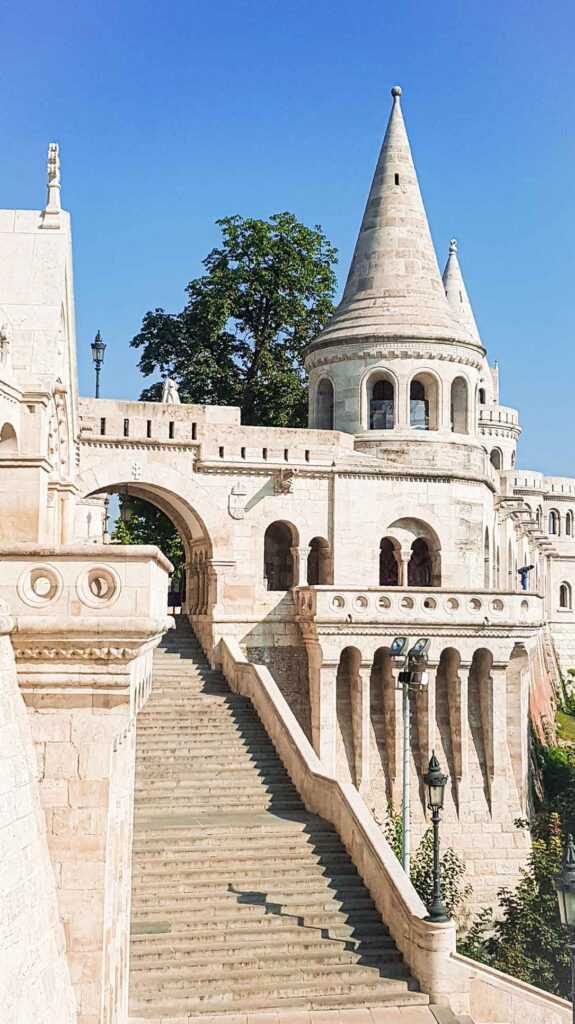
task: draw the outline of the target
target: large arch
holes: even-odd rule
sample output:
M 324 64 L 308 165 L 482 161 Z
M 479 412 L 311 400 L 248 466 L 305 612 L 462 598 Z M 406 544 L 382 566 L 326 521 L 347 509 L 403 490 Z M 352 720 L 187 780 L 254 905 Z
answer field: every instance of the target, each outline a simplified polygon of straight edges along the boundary
M 130 492 L 155 504 L 168 514 L 167 508 L 171 509 L 169 517 L 177 516 L 179 521 L 175 524 L 180 530 L 180 523 L 184 522 L 192 540 L 208 542 L 212 557 L 229 557 L 231 529 L 229 517 L 197 479 L 197 475 L 185 474 L 167 462 L 148 464 L 144 463 L 136 468 L 133 451 L 129 450 L 99 460 L 82 471 L 78 479 L 78 487 L 82 497 L 98 493 L 121 493 L 127 486 Z

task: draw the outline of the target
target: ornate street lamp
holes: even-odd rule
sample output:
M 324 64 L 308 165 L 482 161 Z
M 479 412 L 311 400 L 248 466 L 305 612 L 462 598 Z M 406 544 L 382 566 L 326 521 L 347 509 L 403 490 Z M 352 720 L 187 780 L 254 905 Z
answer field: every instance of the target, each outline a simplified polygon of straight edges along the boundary
M 571 956 L 571 996 L 573 1007 L 573 1020 L 575 1024 L 575 847 L 573 836 L 569 834 L 561 873 L 554 880 L 554 884 L 557 894 L 561 922 L 569 931 L 570 940 L 568 946 Z
M 431 901 L 428 907 L 428 915 L 427 920 L 435 922 L 448 922 L 450 918 L 443 901 L 443 893 L 441 881 L 439 830 L 439 824 L 444 803 L 445 788 L 449 777 L 443 774 L 434 751 L 429 763 L 428 771 L 423 778 L 427 799 L 427 804 L 432 813 L 433 837 L 434 842 L 433 851 L 433 892 Z
M 95 369 L 96 380 L 95 393 L 95 397 L 99 399 L 100 391 L 100 374 L 103 364 L 106 345 L 103 341 L 99 329 L 94 340 L 91 344 L 92 357 Z

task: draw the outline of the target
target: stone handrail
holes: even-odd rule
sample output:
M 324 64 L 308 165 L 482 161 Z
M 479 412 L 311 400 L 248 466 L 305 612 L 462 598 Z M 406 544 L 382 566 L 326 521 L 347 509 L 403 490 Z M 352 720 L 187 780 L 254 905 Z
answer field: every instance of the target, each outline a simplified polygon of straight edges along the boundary
M 466 1003 L 467 973 L 452 962 L 451 955 L 455 948 L 455 928 L 452 923 L 436 924 L 425 921 L 426 909 L 400 865 L 355 787 L 340 782 L 326 772 L 290 708 L 267 668 L 249 663 L 235 638 L 222 638 L 217 649 L 217 660 L 232 690 L 250 698 L 261 720 L 307 809 L 323 817 L 335 826 L 393 937 L 422 988 L 435 1003 L 447 1005 L 455 992 L 459 1006 Z
M 426 909 L 355 787 L 338 781 L 326 772 L 268 669 L 248 662 L 236 638 L 222 638 L 217 647 L 218 662 L 232 690 L 250 699 L 307 809 L 331 822 L 337 830 L 405 960 L 432 1003 L 450 1006 L 455 1013 L 470 1013 L 475 1024 L 498 1024 L 523 1020 L 540 1024 L 570 1024 L 572 1017 L 569 1002 L 461 955 L 455 951 L 455 928 L 453 924 L 433 924 L 425 920 Z
M 303 586 L 295 589 L 294 594 L 297 616 L 301 619 L 317 619 L 323 622 L 342 622 L 351 621 L 388 624 L 413 623 L 431 624 L 444 623 L 454 624 L 539 626 L 543 618 L 543 599 L 538 594 L 522 591 L 515 593 L 509 591 L 436 588 L 335 587 L 337 586 Z
M 452 958 L 456 964 L 467 972 L 470 978 L 470 1013 L 475 1024 L 490 1024 L 494 1022 L 517 1022 L 522 1021 L 526 1024 L 572 1024 L 572 1010 L 571 1003 L 499 971 L 456 953 Z

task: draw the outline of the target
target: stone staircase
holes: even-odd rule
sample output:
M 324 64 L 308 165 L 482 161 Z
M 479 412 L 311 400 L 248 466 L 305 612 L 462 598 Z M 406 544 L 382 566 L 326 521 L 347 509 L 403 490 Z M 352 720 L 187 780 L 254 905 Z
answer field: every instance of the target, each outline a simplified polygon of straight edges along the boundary
M 155 654 L 153 694 L 138 717 L 130 970 L 130 1017 L 157 1021 L 205 1014 L 371 1007 L 390 1010 L 390 1020 L 396 1021 L 399 1007 L 424 1009 L 429 999 L 420 993 L 351 860 L 331 824 L 307 812 L 249 701 L 232 693 L 221 674 L 209 668 L 189 627 L 181 621 Z

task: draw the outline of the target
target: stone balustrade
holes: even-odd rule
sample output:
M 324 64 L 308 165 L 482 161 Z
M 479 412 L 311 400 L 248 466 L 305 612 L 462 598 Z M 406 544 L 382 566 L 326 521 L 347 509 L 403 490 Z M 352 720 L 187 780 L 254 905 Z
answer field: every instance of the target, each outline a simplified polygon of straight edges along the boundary
M 480 425 L 492 425 L 513 427 L 517 428 L 519 424 L 518 411 L 510 407 L 497 404 L 479 406 L 479 421 Z
M 440 624 L 448 628 L 460 625 L 502 625 L 506 627 L 517 625 L 539 626 L 543 618 L 543 598 L 527 591 L 515 593 L 491 590 L 453 590 L 445 588 L 364 588 L 325 586 L 304 586 L 295 589 L 296 613 L 300 621 L 315 620 L 324 623 L 380 623 L 384 625 Z

